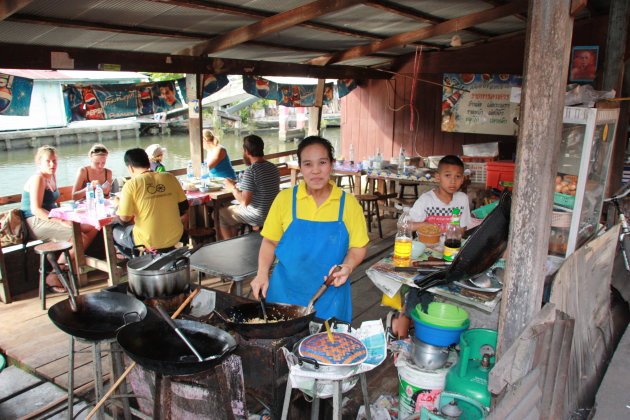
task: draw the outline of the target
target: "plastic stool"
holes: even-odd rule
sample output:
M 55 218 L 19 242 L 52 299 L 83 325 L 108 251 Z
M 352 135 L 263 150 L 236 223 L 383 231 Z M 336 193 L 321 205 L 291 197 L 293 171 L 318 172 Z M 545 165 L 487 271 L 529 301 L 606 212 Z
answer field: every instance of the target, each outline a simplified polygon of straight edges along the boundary
M 77 289 L 76 278 L 69 252 L 73 245 L 68 242 L 48 242 L 36 246 L 34 249 L 36 253 L 40 255 L 40 275 L 39 296 L 42 301 L 42 310 L 46 309 L 46 293 L 45 276 L 46 278 L 45 263 L 47 259 L 57 274 L 64 287 L 73 294 L 77 296 Z M 58 254 L 62 252 L 65 254 L 67 264 L 69 268 L 68 279 L 66 279 L 57 262 Z
M 398 198 L 401 200 L 408 199 L 414 199 L 414 200 L 418 198 L 418 184 L 414 182 L 404 181 L 400 181 L 399 184 L 399 194 Z M 412 187 L 414 191 L 413 193 L 408 193 L 410 194 L 405 193 L 405 189 L 408 187 Z
M 371 232 L 371 225 L 372 217 L 375 216 L 378 224 L 380 238 L 383 238 L 380 212 L 378 204 L 378 200 L 382 199 L 382 196 L 378 195 L 370 194 L 364 194 L 362 195 L 355 195 L 356 198 L 362 206 L 367 220 L 368 227 L 368 231 Z

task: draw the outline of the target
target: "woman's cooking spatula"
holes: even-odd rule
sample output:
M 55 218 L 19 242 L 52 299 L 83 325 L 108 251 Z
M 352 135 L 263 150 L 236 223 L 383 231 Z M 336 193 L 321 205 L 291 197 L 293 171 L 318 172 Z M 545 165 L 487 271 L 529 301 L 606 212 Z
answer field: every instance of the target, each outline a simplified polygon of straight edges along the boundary
M 316 292 L 311 299 L 307 307 L 307 313 L 312 312 L 315 303 L 325 292 L 334 279 L 332 275 L 333 274 L 341 270 L 342 266 L 341 265 L 337 265 L 329 276 L 327 277 L 325 281 Z

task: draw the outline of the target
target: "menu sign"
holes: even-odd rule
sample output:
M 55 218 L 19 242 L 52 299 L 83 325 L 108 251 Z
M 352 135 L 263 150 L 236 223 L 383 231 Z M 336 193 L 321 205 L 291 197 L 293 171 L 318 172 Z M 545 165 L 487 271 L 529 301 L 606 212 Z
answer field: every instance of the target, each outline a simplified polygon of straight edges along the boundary
M 442 118 L 441 123 L 442 131 L 504 135 L 516 135 L 517 126 L 514 121 L 518 116 L 519 104 L 510 102 L 511 89 L 522 85 L 522 76 L 506 74 L 460 74 L 446 73 L 443 75 Z

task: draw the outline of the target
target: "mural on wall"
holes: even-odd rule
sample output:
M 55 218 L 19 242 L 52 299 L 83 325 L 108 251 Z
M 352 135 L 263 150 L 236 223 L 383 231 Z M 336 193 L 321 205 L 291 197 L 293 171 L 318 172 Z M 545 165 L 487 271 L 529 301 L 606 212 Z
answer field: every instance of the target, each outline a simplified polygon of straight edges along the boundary
M 258 76 L 243 76 L 243 89 L 248 93 L 265 99 L 277 101 L 279 106 L 292 107 L 313 106 L 315 102 L 315 97 L 316 85 L 286 84 L 277 83 Z M 324 87 L 324 96 L 323 103 L 327 104 L 336 98 L 341 98 L 357 87 L 356 82 L 352 79 L 340 79 L 337 84 L 331 83 L 326 83 Z
M 0 73 L 0 115 L 9 116 L 28 116 L 33 88 L 33 80 L 8 74 Z
M 510 102 L 512 88 L 520 87 L 522 83 L 522 76 L 506 74 L 462 74 L 444 73 L 443 78 L 442 109 L 441 129 L 445 132 L 455 132 L 504 135 L 515 135 L 517 128 L 515 120 L 518 116 L 519 104 Z
M 182 108 L 186 102 L 185 89 L 185 78 L 174 80 L 147 83 L 96 85 L 64 85 L 64 98 L 68 121 L 99 120 L 122 118 L 141 115 L 147 115 L 166 112 L 175 109 Z M 203 90 L 203 97 L 209 96 L 224 87 L 229 82 L 226 75 L 204 75 Z

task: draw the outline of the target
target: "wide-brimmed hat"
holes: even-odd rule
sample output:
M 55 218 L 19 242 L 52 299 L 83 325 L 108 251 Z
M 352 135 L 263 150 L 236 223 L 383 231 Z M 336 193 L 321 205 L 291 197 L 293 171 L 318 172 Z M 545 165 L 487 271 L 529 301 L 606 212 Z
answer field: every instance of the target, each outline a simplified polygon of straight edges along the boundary
M 152 144 L 146 148 L 145 151 L 147 154 L 149 158 L 153 158 L 157 157 L 166 153 L 166 148 L 163 147 L 158 144 Z

